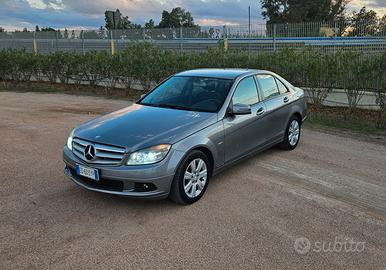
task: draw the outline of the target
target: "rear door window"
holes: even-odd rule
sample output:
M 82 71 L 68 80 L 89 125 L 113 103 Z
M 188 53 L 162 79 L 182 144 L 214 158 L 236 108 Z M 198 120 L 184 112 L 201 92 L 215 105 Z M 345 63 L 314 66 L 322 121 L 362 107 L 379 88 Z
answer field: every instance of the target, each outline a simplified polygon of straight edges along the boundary
M 277 84 L 280 94 L 284 94 L 288 92 L 288 89 L 279 79 L 275 78 L 277 83 Z
M 275 96 L 280 95 L 280 93 L 274 77 L 270 75 L 260 74 L 258 75 L 256 75 L 256 77 L 258 81 L 261 88 L 261 90 L 265 99 L 268 99 Z

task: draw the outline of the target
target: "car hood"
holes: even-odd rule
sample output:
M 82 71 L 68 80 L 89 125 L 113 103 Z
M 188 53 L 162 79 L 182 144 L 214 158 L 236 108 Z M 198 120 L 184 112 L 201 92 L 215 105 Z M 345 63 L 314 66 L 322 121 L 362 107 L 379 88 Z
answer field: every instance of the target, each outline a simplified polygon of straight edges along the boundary
M 197 112 L 173 109 L 145 106 L 137 104 L 128 107 L 97 118 L 82 125 L 75 130 L 74 138 L 76 137 L 98 143 L 126 147 L 128 151 L 132 151 L 164 143 L 172 144 L 212 124 L 217 121 L 217 113 Z

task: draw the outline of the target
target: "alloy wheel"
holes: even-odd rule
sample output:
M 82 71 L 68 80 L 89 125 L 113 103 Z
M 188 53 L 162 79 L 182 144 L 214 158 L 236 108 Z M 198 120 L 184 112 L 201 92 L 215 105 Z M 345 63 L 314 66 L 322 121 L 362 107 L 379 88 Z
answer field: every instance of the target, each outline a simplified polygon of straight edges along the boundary
M 207 166 L 205 162 L 205 161 L 200 158 L 196 158 L 188 165 L 185 171 L 183 184 L 185 193 L 189 198 L 194 198 L 200 195 L 203 190 L 205 187 L 208 175 Z
M 293 120 L 290 125 L 288 135 L 288 141 L 291 146 L 295 146 L 297 143 L 299 139 L 300 132 L 300 128 L 299 124 L 297 120 Z

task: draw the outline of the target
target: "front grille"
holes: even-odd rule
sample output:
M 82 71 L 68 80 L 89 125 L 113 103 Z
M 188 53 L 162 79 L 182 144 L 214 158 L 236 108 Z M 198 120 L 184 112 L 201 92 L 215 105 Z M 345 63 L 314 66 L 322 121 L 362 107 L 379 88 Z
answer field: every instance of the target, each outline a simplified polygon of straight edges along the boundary
M 88 163 L 96 164 L 109 165 L 115 165 L 119 164 L 122 160 L 124 156 L 125 152 L 125 148 L 113 146 L 90 142 L 79 138 L 73 138 L 73 153 L 78 157 Z M 86 159 L 85 154 L 85 148 L 89 145 L 94 146 L 95 150 L 95 158 L 91 160 Z
M 111 180 L 105 179 L 103 178 L 98 181 L 93 180 L 76 174 L 76 172 L 74 169 L 70 169 L 70 171 L 72 175 L 76 180 L 85 185 L 92 188 L 105 190 L 122 192 L 124 186 L 122 181 L 116 180 Z

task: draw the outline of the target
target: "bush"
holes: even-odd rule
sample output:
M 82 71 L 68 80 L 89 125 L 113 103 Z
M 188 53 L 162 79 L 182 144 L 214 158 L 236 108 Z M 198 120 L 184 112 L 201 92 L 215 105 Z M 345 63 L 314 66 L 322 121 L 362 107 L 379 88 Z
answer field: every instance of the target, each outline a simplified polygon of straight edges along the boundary
M 380 58 L 375 61 L 374 65 L 375 67 L 372 72 L 372 79 L 376 81 L 376 93 L 377 97 L 376 101 L 380 108 L 379 117 L 377 121 L 377 126 L 380 128 L 385 128 L 386 124 L 386 51 Z
M 290 49 L 283 49 L 274 54 L 270 53 L 256 53 L 252 54 L 245 51 L 229 51 L 225 52 L 221 46 L 201 52 L 183 53 L 163 50 L 149 43 L 137 42 L 129 45 L 121 52 L 113 56 L 109 52 L 99 51 L 88 52 L 84 55 L 72 52 L 59 52 L 35 55 L 24 51 L 8 49 L 0 51 L 0 80 L 29 81 L 33 77 L 39 80 L 47 79 L 52 83 L 60 82 L 64 84 L 73 84 L 77 86 L 84 82 L 94 86 L 102 84 L 110 88 L 116 87 L 118 82 L 129 91 L 133 86 L 133 82 L 139 82 L 145 90 L 149 89 L 152 85 L 161 81 L 171 74 L 184 70 L 196 68 L 227 67 L 266 69 L 276 72 L 296 85 L 312 88 L 311 99 L 316 104 L 322 104 L 328 93 L 334 88 L 341 88 L 345 89 L 351 109 L 355 109 L 362 96 L 364 90 L 372 89 L 378 93 L 378 103 L 383 109 L 385 102 L 384 98 L 385 84 L 385 65 L 386 53 L 369 57 L 360 52 L 350 52 L 340 51 L 330 54 L 308 49 L 297 51 Z
M 10 79 L 12 61 L 10 57 L 11 55 L 10 50 L 1 50 L 0 53 L 0 60 L 1 58 L 0 65 L 0 80 L 5 81 Z
M 43 75 L 52 83 L 56 83 L 58 79 L 61 83 L 68 83 L 67 76 L 69 72 L 69 66 L 70 58 L 68 53 L 62 52 L 56 52 L 46 55 L 40 55 L 40 70 Z
M 108 71 L 110 59 L 112 56 L 108 53 L 104 51 L 91 51 L 86 53 L 83 57 L 80 58 L 82 62 L 83 74 L 85 79 L 89 84 L 90 86 L 94 86 L 98 85 L 101 81 L 105 79 L 109 71 Z

